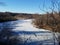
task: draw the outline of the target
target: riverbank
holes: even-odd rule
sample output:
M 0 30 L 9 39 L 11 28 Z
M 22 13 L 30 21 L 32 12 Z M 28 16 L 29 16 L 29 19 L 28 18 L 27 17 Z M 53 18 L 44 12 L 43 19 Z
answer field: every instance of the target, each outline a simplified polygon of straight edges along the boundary
M 49 14 L 40 15 L 39 17 L 36 17 L 34 21 L 33 22 L 33 23 L 36 27 L 42 29 L 40 28 L 48 30 L 55 32 L 59 32 L 60 34 L 60 17 L 58 13 L 57 14 L 53 14 L 53 16 L 51 13 Z
M 24 13 L 17 13 L 5 12 L 0 12 L 0 22 L 2 22 L 13 21 L 21 19 L 31 19 L 32 17 L 32 15 L 30 14 L 25 13 L 27 14 Z

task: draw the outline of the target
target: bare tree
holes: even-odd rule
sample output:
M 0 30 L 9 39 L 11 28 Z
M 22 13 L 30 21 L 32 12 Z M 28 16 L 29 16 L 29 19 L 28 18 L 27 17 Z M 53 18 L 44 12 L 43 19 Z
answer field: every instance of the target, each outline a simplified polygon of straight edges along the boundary
M 55 0 L 51 0 L 51 7 L 48 8 L 53 12 L 50 14 L 50 18 L 51 16 L 53 20 L 52 25 L 49 25 L 53 32 L 54 45 L 55 45 L 55 37 L 56 39 L 55 32 L 58 32 L 56 31 L 60 32 L 57 30 L 56 26 L 57 27 L 58 22 L 60 22 L 60 21 L 56 21 L 58 20 L 54 17 L 55 10 L 57 13 L 57 9 L 59 13 L 60 16 L 60 1 L 58 0 L 59 1 Z M 45 4 L 43 4 L 43 5 L 43 10 L 39 8 L 41 10 L 47 13 L 46 10 L 44 10 L 44 8 L 46 8 Z M 47 16 L 47 22 L 46 22 L 48 25 L 48 17 L 49 13 Z M 60 40 L 59 37 L 58 40 L 59 40 Z M 48 10 L 48 12 L 49 12 L 49 11 Z M 50 24 L 51 24 L 51 23 L 50 22 Z M 59 42 L 59 41 L 58 41 L 58 42 Z

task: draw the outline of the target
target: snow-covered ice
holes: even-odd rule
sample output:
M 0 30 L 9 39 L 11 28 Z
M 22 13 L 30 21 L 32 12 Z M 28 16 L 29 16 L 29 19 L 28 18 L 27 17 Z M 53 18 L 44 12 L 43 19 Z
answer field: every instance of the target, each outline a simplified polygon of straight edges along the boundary
M 22 20 L 18 21 L 16 25 L 14 26 L 18 26 L 13 30 L 18 31 L 47 31 L 49 30 L 39 29 L 33 26 L 32 21 L 32 19 L 28 19 L 26 20 Z M 20 22 L 21 22 L 21 23 L 20 24 Z
M 32 23 L 32 19 L 27 19 L 27 20 L 17 20 L 17 21 L 5 22 L 0 24 L 0 29 L 2 29 L 2 27 L 4 27 L 4 26 L 8 28 L 11 28 L 13 31 L 18 32 L 20 36 L 19 36 L 19 39 L 21 37 L 26 44 L 27 45 L 30 45 L 26 43 L 32 43 L 31 45 L 35 44 L 34 45 L 38 45 L 38 41 L 40 45 L 40 41 L 43 41 L 42 43 L 44 43 L 44 45 L 45 45 L 47 42 L 48 44 L 51 43 L 51 45 L 54 44 L 53 42 L 54 42 L 52 33 L 49 31 L 44 29 L 38 29 L 38 28 L 34 27 Z M 48 42 L 45 41 L 46 39 Z M 3 25 L 5 25 L 3 26 Z M 46 32 L 44 33 L 44 32 Z M 34 42 L 36 42 L 34 43 Z M 45 41 L 45 42 L 44 41 Z

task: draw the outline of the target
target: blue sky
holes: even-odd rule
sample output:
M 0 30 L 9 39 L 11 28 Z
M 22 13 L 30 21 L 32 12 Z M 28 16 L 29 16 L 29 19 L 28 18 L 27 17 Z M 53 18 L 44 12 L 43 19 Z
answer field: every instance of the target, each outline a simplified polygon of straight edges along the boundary
M 0 0 L 0 4 L 1 2 L 3 3 L 1 4 L 0 5 L 0 12 L 6 12 L 4 11 L 12 12 L 25 13 L 42 13 L 44 12 L 40 10 L 40 8 L 43 9 L 43 5 L 42 5 L 44 2 L 44 0 Z M 49 4 L 50 0 L 45 0 L 46 3 L 44 4 L 48 4 L 44 7 L 48 7 L 50 6 L 50 2 Z M 48 9 L 49 8 L 47 8 L 47 9 Z

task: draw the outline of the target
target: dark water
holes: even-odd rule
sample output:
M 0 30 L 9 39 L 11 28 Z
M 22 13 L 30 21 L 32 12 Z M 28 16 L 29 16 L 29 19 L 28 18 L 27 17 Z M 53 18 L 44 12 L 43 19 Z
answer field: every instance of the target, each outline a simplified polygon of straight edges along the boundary
M 0 23 L 0 31 L 3 30 L 12 30 L 13 35 L 17 35 L 15 36 L 19 35 L 18 36 L 19 41 L 21 38 L 22 40 L 21 39 L 22 44 L 17 44 L 20 45 L 55 45 L 53 44 L 58 45 L 58 43 L 56 39 L 54 40 L 52 33 L 49 31 L 42 31 L 41 29 L 37 29 L 33 27 L 32 28 L 31 21 L 32 20 L 16 20 L 18 21 L 13 21 Z M 8 32 L 7 34 L 9 34 Z M 36 31 L 35 32 L 35 30 L 36 30 Z M 40 31 L 39 32 L 39 30 L 40 30 Z M 11 33 L 11 32 L 10 31 L 10 33 Z

